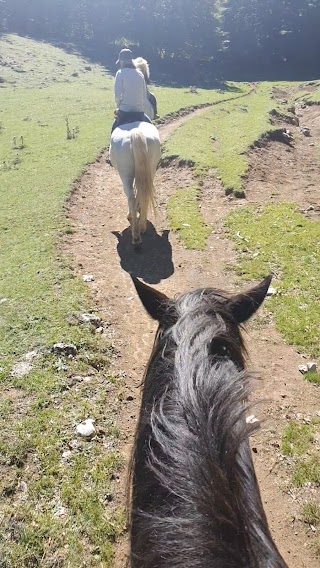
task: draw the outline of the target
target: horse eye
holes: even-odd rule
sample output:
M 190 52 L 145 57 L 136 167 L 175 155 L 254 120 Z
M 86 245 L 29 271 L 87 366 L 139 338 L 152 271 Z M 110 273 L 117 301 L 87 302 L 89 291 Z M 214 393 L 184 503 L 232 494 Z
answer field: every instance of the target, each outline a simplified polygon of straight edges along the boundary
M 228 350 L 224 342 L 218 340 L 214 340 L 212 341 L 211 342 L 211 346 L 210 351 L 212 355 L 223 357 L 227 355 L 228 354 Z

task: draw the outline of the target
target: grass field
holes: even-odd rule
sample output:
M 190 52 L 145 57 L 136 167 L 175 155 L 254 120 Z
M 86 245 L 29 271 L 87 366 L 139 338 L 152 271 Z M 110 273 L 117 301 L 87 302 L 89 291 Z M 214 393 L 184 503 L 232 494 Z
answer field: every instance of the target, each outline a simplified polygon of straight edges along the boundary
M 113 482 L 122 466 L 117 450 L 118 431 L 113 424 L 118 410 L 122 379 L 112 374 L 109 367 L 112 346 L 95 334 L 95 327 L 82 321 L 81 314 L 90 311 L 91 303 L 85 285 L 74 276 L 67 259 L 59 254 L 59 238 L 69 230 L 63 207 L 74 181 L 107 144 L 113 115 L 113 78 L 102 68 L 50 45 L 14 36 L 1 38 L 0 91 L 0 222 L 1 241 L 0 262 L 0 377 L 2 388 L 0 400 L 0 480 L 1 504 L 0 555 L 2 564 L 7 567 L 40 566 L 45 568 L 55 566 L 113 566 L 113 543 L 124 527 L 124 515 L 113 504 Z M 226 92 L 201 90 L 195 95 L 184 90 L 154 87 L 161 115 L 192 105 L 213 102 L 238 94 L 237 86 L 229 84 Z M 89 417 L 94 418 L 102 435 L 93 442 L 81 442 L 75 431 L 76 424 Z M 73 343 L 77 353 L 72 358 L 53 354 L 51 348 L 55 342 Z M 21 376 L 11 372 L 17 362 L 25 363 L 26 353 L 35 352 L 32 370 Z M 76 130 L 75 138 L 67 139 L 66 117 L 71 131 Z
M 109 363 L 113 354 L 112 345 L 95 333 L 95 325 L 83 322 L 82 314 L 93 309 L 84 283 L 75 277 L 68 259 L 59 253 L 59 239 L 69 230 L 64 206 L 74 181 L 107 144 L 113 113 L 113 78 L 101 67 L 50 45 L 14 36 L 0 40 L 0 226 L 0 378 L 2 390 L 0 397 L 0 519 L 0 565 L 6 568 L 38 566 L 98 567 L 111 568 L 113 564 L 113 543 L 125 527 L 124 514 L 113 503 L 113 483 L 123 466 L 116 447 L 120 434 L 114 424 L 121 398 L 122 378 L 111 373 Z M 216 168 L 227 188 L 240 189 L 247 164 L 243 152 L 268 126 L 268 112 L 274 104 L 270 98 L 270 85 L 263 84 L 249 97 L 218 106 L 179 129 L 166 146 L 166 153 L 195 160 L 195 186 L 188 192 L 182 187 L 169 203 L 169 215 L 174 228 L 181 228 L 180 210 L 184 210 L 183 222 L 193 228 L 179 233 L 190 248 L 204 248 L 209 231 L 200 215 L 198 178 L 209 168 Z M 280 287 L 303 291 L 303 297 L 290 304 L 284 292 L 270 302 L 284 320 L 292 313 L 300 315 L 298 303 L 318 302 L 318 293 L 311 278 L 316 277 L 316 258 L 309 250 L 315 227 L 307 222 L 295 232 L 293 245 L 300 242 L 295 267 L 286 266 Z M 184 89 L 154 88 L 161 116 L 190 105 L 217 102 L 249 92 L 249 86 L 230 83 L 224 91 L 199 90 L 198 94 L 189 93 Z M 248 278 L 256 277 L 270 262 L 273 251 L 264 233 L 266 218 L 262 212 L 252 230 L 252 251 L 257 249 L 260 237 L 266 250 L 260 266 L 245 264 L 239 270 Z M 288 340 L 317 352 L 318 347 L 311 337 L 319 309 L 314 308 L 313 314 L 306 314 L 310 332 L 305 339 L 298 336 L 294 317 Z M 80 440 L 75 431 L 76 424 L 89 417 L 95 419 L 99 434 L 92 442 Z M 12 371 L 17 362 L 25 362 L 26 354 L 34 351 L 33 368 L 22 376 Z M 55 342 L 72 343 L 76 349 L 72 356 L 57 355 L 50 350 Z M 229 219 L 230 234 L 238 227 L 244 233 L 248 211 L 242 216 Z M 291 247 L 277 251 L 277 266 L 288 260 Z M 304 270 L 307 264 L 309 273 L 298 282 L 295 278 L 294 269 Z M 71 131 L 78 130 L 74 138 L 67 140 L 66 117 Z M 294 212 L 289 207 L 288 218 L 298 225 Z
M 317 435 L 319 432 L 320 419 L 313 419 L 310 424 L 302 424 L 296 421 L 291 421 L 287 426 L 283 433 L 281 446 L 281 450 L 283 454 L 291 458 L 290 463 L 292 475 L 292 481 L 295 486 L 300 487 L 308 483 L 320 484 L 320 460 L 317 447 Z M 311 511 L 315 512 L 315 508 L 309 506 L 309 515 Z M 308 507 L 305 505 L 303 510 L 307 511 Z
M 209 110 L 200 116 L 192 119 L 178 129 L 165 145 L 165 155 L 178 155 L 181 159 L 194 161 L 194 170 L 196 174 L 205 173 L 208 169 L 215 168 L 224 186 L 232 190 L 241 190 L 243 185 L 242 178 L 247 173 L 248 161 L 245 153 L 250 145 L 266 131 L 272 128 L 269 121 L 269 111 L 276 106 L 275 101 L 271 99 L 272 84 L 263 84 L 248 96 L 239 100 L 226 102 Z
M 229 215 L 226 221 L 230 234 L 235 240 L 239 253 L 236 272 L 248 280 L 256 279 L 270 272 L 276 275 L 274 284 L 278 293 L 268 301 L 268 305 L 274 313 L 276 325 L 287 341 L 299 349 L 315 357 L 320 357 L 320 295 L 319 291 L 320 237 L 320 223 L 306 218 L 295 210 L 294 204 L 272 204 L 265 207 L 253 208 L 240 208 Z
M 220 179 L 227 193 L 232 193 L 237 197 L 244 197 L 243 189 L 244 177 L 248 168 L 248 159 L 246 153 L 250 145 L 266 131 L 272 129 L 269 112 L 275 106 L 275 101 L 271 97 L 273 84 L 263 84 L 253 88 L 246 85 L 238 86 L 242 91 L 242 97 L 213 107 L 179 127 L 165 144 L 164 157 L 176 156 L 181 160 L 193 163 L 192 170 L 196 182 L 210 170 L 215 170 Z M 189 217 L 193 218 L 192 229 L 185 228 L 185 218 L 184 199 L 181 199 L 182 190 L 178 190 L 176 195 L 169 200 L 168 213 L 172 228 L 179 231 L 179 238 L 187 248 L 197 248 L 200 242 L 199 248 L 204 248 L 206 238 L 210 233 L 209 229 L 205 233 L 202 219 L 198 209 L 198 201 L 194 199 L 188 202 Z M 202 192 L 198 189 L 198 199 Z M 197 218 L 198 222 L 194 223 Z
M 295 210 L 294 204 L 269 206 L 260 210 L 240 208 L 226 220 L 231 234 L 235 238 L 240 255 L 236 271 L 248 280 L 258 278 L 270 272 L 280 275 L 276 284 L 280 292 L 269 303 L 275 315 L 276 325 L 288 342 L 315 357 L 319 357 L 320 333 L 320 298 L 317 283 L 319 279 L 319 256 L 320 230 L 319 223 L 307 219 Z M 173 155 L 192 162 L 195 179 L 204 175 L 207 170 L 215 168 L 225 188 L 234 192 L 241 191 L 248 166 L 247 151 L 250 145 L 265 132 L 273 128 L 270 123 L 270 110 L 278 105 L 272 97 L 272 89 L 277 85 L 262 83 L 248 96 L 239 101 L 231 101 L 212 108 L 200 116 L 191 119 L 179 128 L 165 144 L 166 157 Z M 203 223 L 198 207 L 198 200 L 188 197 L 188 216 L 193 219 L 192 231 L 184 227 L 186 202 L 181 189 L 169 200 L 168 215 L 174 229 L 179 231 L 179 237 L 186 246 L 192 248 L 204 248 L 206 235 L 203 231 Z M 304 95 L 305 84 L 277 83 L 280 88 L 289 87 L 295 92 Z M 317 374 L 312 378 L 311 374 L 306 379 L 318 384 Z M 316 99 L 318 87 L 311 95 Z M 240 233 L 246 240 L 236 237 Z M 192 232 L 192 242 L 188 234 Z M 202 194 L 198 191 L 198 199 Z
M 210 228 L 206 226 L 204 222 L 198 206 L 200 193 L 200 188 L 196 185 L 191 188 L 177 190 L 175 194 L 168 199 L 167 210 L 168 219 L 173 230 L 178 231 L 180 240 L 184 243 L 185 247 L 191 249 L 204 250 L 208 236 L 211 232 Z

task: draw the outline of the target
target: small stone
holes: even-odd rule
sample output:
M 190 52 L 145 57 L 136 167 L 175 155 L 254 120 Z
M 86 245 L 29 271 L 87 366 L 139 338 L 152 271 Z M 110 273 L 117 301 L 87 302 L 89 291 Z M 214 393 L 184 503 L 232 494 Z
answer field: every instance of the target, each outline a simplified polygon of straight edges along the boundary
M 246 423 L 248 424 L 252 424 L 260 421 L 253 415 L 251 415 L 246 418 Z
M 28 491 L 28 486 L 26 482 L 24 481 L 20 481 L 18 485 L 18 490 L 22 493 L 27 493 Z
M 91 274 L 87 274 L 83 276 L 83 281 L 86 282 L 93 282 L 94 280 L 94 276 Z
M 239 239 L 243 240 L 248 243 L 249 241 L 246 237 L 242 236 L 239 231 L 236 233 L 236 235 Z
M 97 327 L 99 327 L 101 323 L 101 319 L 97 316 L 93 314 L 92 314 L 85 313 L 81 314 L 81 320 L 85 323 L 89 323 L 96 326 Z
M 6 302 L 7 302 L 8 299 L 4 297 L 0 299 L 0 305 Z
M 101 326 L 99 327 L 94 331 L 98 334 L 102 334 L 104 330 L 102 326 Z
M 11 376 L 13 377 L 20 378 L 24 376 L 30 372 L 32 368 L 32 364 L 34 359 L 37 355 L 37 351 L 32 351 L 27 353 L 26 353 L 24 357 L 24 360 L 17 363 L 12 367 L 11 372 Z
M 68 368 L 66 364 L 59 358 L 56 364 L 56 369 L 60 372 L 66 371 Z
M 132 395 L 128 395 L 126 398 L 127 401 L 133 401 L 134 399 L 134 397 Z
M 273 288 L 275 287 L 269 286 L 267 293 L 267 296 L 271 296 L 277 294 L 277 289 Z
M 114 441 L 110 438 L 108 439 L 103 443 L 103 447 L 109 451 L 114 449 Z
M 86 65 L 85 68 L 86 71 L 91 71 L 92 69 L 92 67 L 88 65 Z
M 77 353 L 77 347 L 73 344 L 68 344 L 60 342 L 53 345 L 51 349 L 52 353 L 60 355 L 69 356 L 75 356 Z
M 307 365 L 307 371 L 313 373 L 317 372 L 317 364 L 314 362 L 308 362 Z
M 67 450 L 62 453 L 62 457 L 63 459 L 67 459 L 72 456 L 72 452 L 71 450 Z
M 76 429 L 77 433 L 84 437 L 89 438 L 93 436 L 96 430 L 93 424 L 95 420 L 91 419 L 88 419 L 83 422 L 77 425 Z
M 71 450 L 77 450 L 79 447 L 79 441 L 77 439 L 73 439 L 68 442 L 68 445 Z
M 302 127 L 301 126 L 300 131 L 304 136 L 309 137 L 311 136 L 311 133 L 310 128 L 306 127 Z
M 53 515 L 56 517 L 62 517 L 66 515 L 66 508 L 64 506 L 60 505 L 60 507 L 59 505 L 55 511 L 54 511 Z
M 72 77 L 78 77 L 79 75 L 79 73 L 78 72 L 74 72 L 73 74 L 72 72 Z
M 307 365 L 299 365 L 298 368 L 299 372 L 303 374 L 305 374 L 308 372 L 308 368 Z
M 186 227 L 190 227 L 190 224 L 187 223 L 183 223 L 182 226 Z

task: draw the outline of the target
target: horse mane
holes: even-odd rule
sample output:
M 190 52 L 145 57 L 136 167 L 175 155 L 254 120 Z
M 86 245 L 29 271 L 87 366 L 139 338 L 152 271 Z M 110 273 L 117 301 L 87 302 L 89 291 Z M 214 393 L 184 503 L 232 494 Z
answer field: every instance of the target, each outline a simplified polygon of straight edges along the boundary
M 244 344 L 238 327 L 228 306 L 228 297 L 218 290 L 203 289 L 185 294 L 168 307 L 167 321 L 171 324 L 159 328 L 144 380 L 142 401 L 131 468 L 132 487 L 131 538 L 131 568 L 285 568 L 285 564 L 272 540 L 263 508 L 249 445 L 249 436 L 258 424 L 246 424 L 247 401 L 251 388 L 251 377 L 244 369 Z
M 139 69 L 143 74 L 147 83 L 150 79 L 150 72 L 149 65 L 146 60 L 141 57 L 139 57 L 135 59 L 134 58 L 133 62 L 137 69 Z

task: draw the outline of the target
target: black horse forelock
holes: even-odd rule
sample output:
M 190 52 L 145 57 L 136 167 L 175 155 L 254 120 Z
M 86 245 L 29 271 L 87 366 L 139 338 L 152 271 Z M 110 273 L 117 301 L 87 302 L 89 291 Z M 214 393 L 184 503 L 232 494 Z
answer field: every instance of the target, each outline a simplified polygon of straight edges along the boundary
M 168 313 L 169 327 L 164 321 L 159 329 L 144 380 L 142 402 L 132 463 L 131 549 L 130 568 L 282 568 L 286 566 L 272 540 L 263 508 L 252 461 L 248 438 L 255 425 L 246 423 L 247 400 L 250 393 L 250 377 L 244 370 L 244 346 L 239 329 L 232 316 L 227 295 L 209 288 L 184 294 L 172 305 Z

